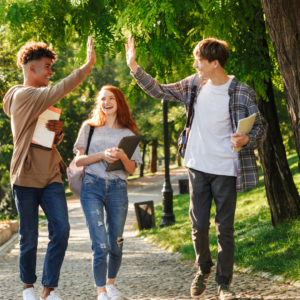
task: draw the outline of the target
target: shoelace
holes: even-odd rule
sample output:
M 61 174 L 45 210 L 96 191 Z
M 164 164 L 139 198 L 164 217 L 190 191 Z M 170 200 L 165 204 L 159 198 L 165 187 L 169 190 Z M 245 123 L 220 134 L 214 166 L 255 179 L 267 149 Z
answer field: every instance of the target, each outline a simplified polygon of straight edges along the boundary
M 114 287 L 110 289 L 111 295 L 112 297 L 119 296 L 122 294 Z
M 51 293 L 47 298 L 47 300 L 58 300 L 59 299 L 55 294 L 53 290 Z
M 35 295 L 34 290 L 30 289 L 26 289 L 25 291 L 24 289 L 23 295 L 27 298 L 31 296 L 31 298 L 34 297 L 35 299 Z
M 200 281 L 201 285 L 203 280 L 204 283 L 204 275 L 206 275 L 201 272 L 199 270 L 196 274 L 196 275 L 193 281 L 195 285 L 196 284 L 199 283 L 199 277 L 202 276 L 203 276 L 202 279 L 201 283 Z
M 101 300 L 106 300 L 110 299 L 106 293 L 103 294 L 102 292 L 101 296 Z

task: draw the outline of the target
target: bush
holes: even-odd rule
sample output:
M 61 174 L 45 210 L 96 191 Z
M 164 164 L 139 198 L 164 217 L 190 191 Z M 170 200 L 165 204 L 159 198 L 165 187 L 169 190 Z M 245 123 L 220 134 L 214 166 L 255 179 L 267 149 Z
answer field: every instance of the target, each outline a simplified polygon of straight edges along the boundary
M 17 218 L 18 214 L 14 199 L 13 198 L 12 193 L 11 186 L 8 182 L 7 184 L 2 183 L 0 186 L 0 197 L 4 196 L 1 201 L 0 204 L 0 220 L 7 219 L 13 219 Z

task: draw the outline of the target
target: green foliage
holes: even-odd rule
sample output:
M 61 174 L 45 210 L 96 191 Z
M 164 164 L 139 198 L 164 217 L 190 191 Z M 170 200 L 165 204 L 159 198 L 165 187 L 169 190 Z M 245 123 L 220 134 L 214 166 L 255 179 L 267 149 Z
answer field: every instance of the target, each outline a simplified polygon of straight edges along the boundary
M 274 68 L 278 67 L 276 59 L 270 62 L 268 50 L 261 43 L 262 38 L 269 39 L 263 19 L 263 10 L 260 0 L 219 1 L 221 0 L 206 0 L 203 4 L 207 17 L 203 38 L 212 36 L 221 39 L 225 40 L 229 43 L 230 58 L 226 66 L 226 70 L 228 74 L 233 74 L 241 81 L 255 88 L 257 96 L 266 100 L 266 83 L 274 72 Z M 268 46 L 273 49 L 271 42 Z
M 274 93 L 275 97 L 278 116 L 280 128 L 283 140 L 283 143 L 285 147 L 287 155 L 288 154 L 293 153 L 296 151 L 295 138 L 292 129 L 290 119 L 290 117 L 288 113 L 283 91 L 282 91 L 274 85 Z
M 13 219 L 17 218 L 18 214 L 15 202 L 13 198 L 12 193 L 11 187 L 9 183 L 4 183 L 6 184 L 0 183 L 0 198 L 2 198 L 2 202 L 1 200 L 0 203 L 0 220 L 7 219 Z M 4 191 L 4 196 L 3 199 L 1 196 L 3 192 Z
M 10 87 L 22 82 L 22 72 L 15 67 L 16 53 L 22 45 L 30 39 L 52 43 L 58 54 L 58 60 L 54 67 L 53 84 L 70 74 L 73 69 L 85 61 L 87 36 L 91 35 L 96 40 L 97 65 L 92 74 L 74 91 L 56 105 L 62 109 L 65 138 L 58 148 L 67 164 L 73 157 L 72 148 L 82 121 L 86 119 L 93 106 L 97 91 L 103 84 L 112 84 L 120 87 L 130 103 L 133 115 L 143 136 L 142 145 L 149 144 L 156 137 L 162 144 L 162 106 L 159 100 L 154 100 L 141 90 L 130 75 L 125 62 L 124 46 L 129 35 L 135 36 L 138 63 L 153 77 L 160 82 L 174 82 L 194 73 L 192 50 L 199 41 L 210 36 L 227 40 L 230 48 L 230 58 L 226 66 L 227 74 L 233 74 L 240 80 L 254 86 L 258 97 L 266 100 L 266 88 L 265 83 L 271 76 L 276 90 L 283 91 L 283 85 L 273 47 L 267 32 L 260 22 L 264 24 L 262 7 L 259 0 L 185 0 L 134 0 L 130 1 L 118 0 L 70 0 L 66 1 L 54 0 L 0 0 L 0 95 L 1 99 Z M 169 125 L 171 152 L 177 152 L 177 139 L 185 123 L 184 109 L 180 103 L 169 103 Z M 276 94 L 282 131 L 287 151 L 291 151 L 295 148 L 291 138 L 289 121 L 282 105 L 282 94 Z M 0 107 L 0 141 L 9 146 L 12 142 L 9 120 Z M 0 168 L 7 171 L 8 152 L 2 164 L 0 155 Z M 269 50 L 259 44 L 263 37 L 267 40 Z

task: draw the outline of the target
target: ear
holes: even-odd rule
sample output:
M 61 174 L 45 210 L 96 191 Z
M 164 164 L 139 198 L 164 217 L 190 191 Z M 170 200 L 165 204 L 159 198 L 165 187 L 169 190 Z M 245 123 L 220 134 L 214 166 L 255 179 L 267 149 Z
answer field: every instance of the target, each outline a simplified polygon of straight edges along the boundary
M 30 65 L 29 67 L 29 71 L 33 73 L 35 73 L 35 66 L 34 65 Z
M 214 68 L 216 68 L 220 65 L 218 60 L 215 60 L 214 63 Z

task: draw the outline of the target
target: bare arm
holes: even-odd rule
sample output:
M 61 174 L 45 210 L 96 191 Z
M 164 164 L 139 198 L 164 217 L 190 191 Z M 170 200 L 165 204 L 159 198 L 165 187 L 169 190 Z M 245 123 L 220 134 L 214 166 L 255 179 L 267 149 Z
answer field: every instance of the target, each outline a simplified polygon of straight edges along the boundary
M 101 160 L 105 160 L 111 163 L 112 163 L 118 159 L 111 155 L 110 150 L 108 150 L 89 155 L 85 155 L 85 151 L 84 148 L 78 146 L 77 155 L 75 158 L 75 163 L 77 167 L 89 165 Z
M 125 153 L 123 149 L 117 148 L 115 148 L 115 156 L 116 158 L 121 160 L 126 170 L 129 174 L 133 174 L 136 168 L 135 165 L 135 161 L 131 161 Z
M 96 61 L 96 57 L 94 49 L 94 43 L 90 36 L 89 38 L 87 48 L 87 63 L 80 68 L 75 70 L 67 77 L 62 80 L 58 83 L 51 87 L 43 88 L 26 87 L 20 90 L 16 95 L 11 108 L 12 114 L 16 114 L 20 113 L 25 110 L 29 110 L 28 111 L 30 118 L 28 122 L 33 121 L 41 115 L 45 111 L 50 107 L 76 88 L 80 84 L 83 82 L 87 75 L 91 73 L 91 68 Z
M 128 42 L 125 46 L 126 50 L 126 59 L 128 67 L 131 69 L 131 74 L 135 79 L 137 83 L 141 88 L 142 90 L 153 98 L 169 100 L 178 101 L 185 103 L 188 97 L 189 85 L 189 79 L 187 78 L 181 81 L 171 84 L 159 84 L 157 80 L 153 78 L 138 66 L 136 62 L 136 52 L 134 44 L 134 38 L 129 37 Z

